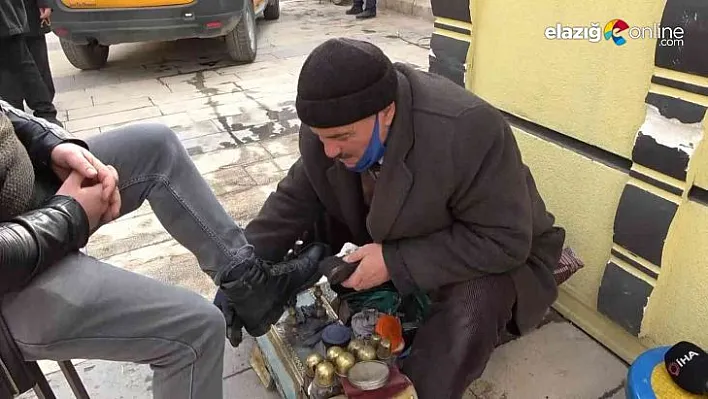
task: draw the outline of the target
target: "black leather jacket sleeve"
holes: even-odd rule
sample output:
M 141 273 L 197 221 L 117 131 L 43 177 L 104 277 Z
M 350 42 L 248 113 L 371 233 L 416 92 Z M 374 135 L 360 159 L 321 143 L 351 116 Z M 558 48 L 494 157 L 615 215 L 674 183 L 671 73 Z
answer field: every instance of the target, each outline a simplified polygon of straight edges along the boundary
M 13 107 L 5 101 L 0 100 L 0 109 L 11 121 L 16 134 L 26 149 L 33 163 L 36 167 L 45 168 L 50 166 L 51 156 L 52 150 L 58 145 L 65 142 L 70 142 L 88 149 L 88 145 L 84 141 L 71 137 L 70 134 L 60 127 L 50 123 L 40 118 L 35 117 Z
M 89 226 L 88 219 L 81 205 L 72 197 L 57 195 L 52 197 L 40 208 L 23 214 L 6 223 L 0 223 L 0 296 L 6 293 L 22 289 L 31 279 L 68 254 L 76 251 L 87 244 L 89 233 Z
M 39 208 L 25 213 L 9 221 L 0 223 L 0 294 L 21 289 L 34 277 L 69 253 L 76 251 L 87 243 L 89 232 L 89 226 L 87 217 L 81 205 L 71 197 L 54 195 Z M 0 100 L 0 110 L 10 119 L 16 134 L 27 150 L 32 161 L 37 169 L 51 172 L 51 152 L 58 144 L 70 142 L 88 149 L 86 142 L 73 138 L 64 129 L 12 107 L 7 102 Z

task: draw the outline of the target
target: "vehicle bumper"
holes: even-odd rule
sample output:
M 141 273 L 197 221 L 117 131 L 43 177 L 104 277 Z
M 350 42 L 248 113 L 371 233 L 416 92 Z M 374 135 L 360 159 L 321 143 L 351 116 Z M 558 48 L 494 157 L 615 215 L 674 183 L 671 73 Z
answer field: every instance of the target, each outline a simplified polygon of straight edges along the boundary
M 79 43 L 98 41 L 100 44 L 109 45 L 123 43 L 155 41 L 165 41 L 192 38 L 206 38 L 222 36 L 233 30 L 239 22 L 242 14 L 244 0 L 197 0 L 189 4 L 147 8 L 85 9 L 70 9 L 58 1 L 52 16 L 52 29 L 59 38 Z

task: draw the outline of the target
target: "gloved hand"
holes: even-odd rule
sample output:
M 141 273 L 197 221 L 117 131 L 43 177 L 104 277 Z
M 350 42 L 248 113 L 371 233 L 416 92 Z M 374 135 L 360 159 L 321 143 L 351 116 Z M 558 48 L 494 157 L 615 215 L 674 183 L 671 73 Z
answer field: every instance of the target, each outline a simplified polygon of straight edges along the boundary
M 216 294 L 213 302 L 222 312 L 225 318 L 227 329 L 227 337 L 231 345 L 235 348 L 239 346 L 243 339 L 242 329 L 243 327 L 243 323 L 238 317 L 233 307 L 220 287 Z

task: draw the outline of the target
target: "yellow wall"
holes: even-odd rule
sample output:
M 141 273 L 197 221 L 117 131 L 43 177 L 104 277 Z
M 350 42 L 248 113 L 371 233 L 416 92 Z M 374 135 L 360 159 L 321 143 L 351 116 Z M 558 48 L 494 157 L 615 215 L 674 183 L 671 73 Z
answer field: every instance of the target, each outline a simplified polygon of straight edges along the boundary
M 655 0 L 629 1 L 604 0 L 570 3 L 563 0 L 544 0 L 524 4 L 513 0 L 472 0 L 469 7 L 473 25 L 466 80 L 467 88 L 506 112 L 617 155 L 630 162 L 637 133 L 645 119 L 647 106 L 645 102 L 654 72 L 655 40 L 630 40 L 622 49 L 604 40 L 600 42 L 547 40 L 544 36 L 545 28 L 559 22 L 565 25 L 588 25 L 593 22 L 605 23 L 614 18 L 621 18 L 633 25 L 650 25 L 660 22 L 666 1 Z M 567 231 L 567 244 L 579 254 L 586 266 L 562 286 L 562 296 L 568 303 L 559 305 L 595 336 L 631 362 L 639 348 L 672 343 L 685 339 L 708 348 L 708 206 L 693 201 L 685 194 L 666 238 L 659 277 L 645 310 L 639 337 L 634 338 L 597 312 L 598 293 L 613 244 L 613 228 L 621 195 L 629 177 L 627 172 L 609 167 L 566 146 L 555 144 L 516 127 L 514 131 L 526 162 L 532 170 L 549 209 Z M 691 160 L 687 186 L 696 185 L 708 190 L 708 144 L 704 139 Z M 690 77 L 695 84 L 708 87 L 708 77 Z M 627 345 L 628 339 L 639 344 Z M 703 135 L 708 122 L 703 121 Z
M 614 215 L 623 187 L 628 178 L 626 174 L 559 146 L 531 135 L 519 129 L 514 129 L 525 162 L 531 169 L 539 190 L 549 209 L 555 216 L 558 223 L 566 228 L 567 244 L 573 249 L 587 265 L 563 286 L 573 292 L 576 297 L 592 309 L 596 308 L 598 288 L 612 247 L 612 236 Z
M 473 62 L 468 75 L 468 87 L 506 111 L 629 158 L 636 133 L 644 118 L 644 102 L 653 69 L 654 40 L 631 41 L 620 49 L 603 39 L 600 43 L 574 40 L 549 40 L 544 37 L 545 28 L 559 22 L 565 25 L 586 26 L 596 21 L 604 25 L 609 19 L 624 17 L 633 24 L 650 25 L 660 18 L 664 5 L 661 1 L 629 1 L 619 2 L 612 0 L 572 3 L 562 0 L 551 0 L 523 3 L 513 0 L 471 0 L 475 29 Z
M 671 343 L 680 340 L 688 340 L 702 347 L 708 347 L 708 207 L 693 202 L 689 202 L 681 205 L 671 228 L 664 254 L 663 270 L 653 294 L 650 298 L 641 336 L 649 345 Z
M 708 189 L 708 138 L 705 138 L 698 147 L 694 156 L 691 161 L 690 169 L 689 170 L 695 178 L 694 184 L 704 189 Z M 706 117 L 703 122 L 703 131 L 708 132 L 708 117 Z

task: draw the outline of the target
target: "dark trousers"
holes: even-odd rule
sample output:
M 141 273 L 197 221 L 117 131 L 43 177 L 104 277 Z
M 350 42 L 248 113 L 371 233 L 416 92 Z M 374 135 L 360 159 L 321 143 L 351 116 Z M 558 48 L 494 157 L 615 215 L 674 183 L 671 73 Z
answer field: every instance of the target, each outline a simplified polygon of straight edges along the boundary
M 460 399 L 469 385 L 481 376 L 493 351 L 501 339 L 504 331 L 511 320 L 516 295 L 512 279 L 506 275 L 493 275 L 442 288 L 429 295 L 433 303 L 428 317 L 416 334 L 410 356 L 402 361 L 402 370 L 412 381 L 416 389 L 418 397 L 422 399 Z
M 49 64 L 45 35 L 33 36 L 18 36 L 0 38 L 0 97 L 18 109 L 24 109 L 23 100 L 34 111 L 34 115 L 46 119 L 55 119 L 57 112 L 53 104 L 55 90 Z
M 364 10 L 376 10 L 377 4 L 377 0 L 353 0 L 353 6 L 356 7 L 360 8 Z

